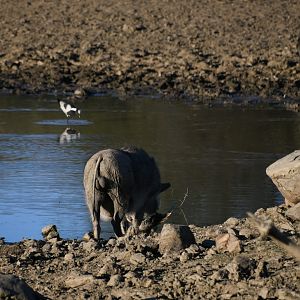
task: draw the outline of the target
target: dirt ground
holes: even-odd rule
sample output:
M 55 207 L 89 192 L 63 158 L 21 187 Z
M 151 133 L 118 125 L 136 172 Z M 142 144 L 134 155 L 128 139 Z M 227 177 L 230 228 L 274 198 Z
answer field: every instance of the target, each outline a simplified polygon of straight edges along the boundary
M 116 90 L 121 94 L 157 92 L 163 95 L 186 97 L 202 102 L 221 96 L 243 95 L 258 96 L 286 101 L 287 99 L 300 100 L 300 2 L 296 0 L 253 1 L 215 0 L 210 1 L 200 0 L 177 1 L 173 0 L 126 1 L 80 0 L 69 1 L 65 0 L 48 1 L 44 0 L 0 0 L 0 88 L 5 91 L 10 90 L 19 93 L 68 92 L 80 87 L 91 93 L 109 90 Z
M 98 244 L 93 240 L 86 241 L 78 240 L 61 240 L 54 238 L 47 241 L 25 240 L 18 243 L 0 245 L 0 273 L 13 274 L 23 279 L 35 290 L 48 299 L 252 299 L 278 299 L 291 300 L 300 299 L 300 267 L 298 262 L 269 238 L 260 238 L 257 230 L 248 219 L 229 218 L 224 224 L 211 226 L 204 228 L 189 226 L 195 237 L 196 243 L 183 250 L 163 254 L 160 250 L 161 238 L 159 234 L 154 232 L 148 236 L 139 235 L 130 239 L 126 238 L 103 240 Z M 275 225 L 292 240 L 299 243 L 300 222 L 289 218 L 286 205 L 267 209 L 259 209 L 254 215 L 264 219 L 272 219 Z M 216 241 L 224 240 L 224 235 L 229 234 L 232 240 L 224 246 Z

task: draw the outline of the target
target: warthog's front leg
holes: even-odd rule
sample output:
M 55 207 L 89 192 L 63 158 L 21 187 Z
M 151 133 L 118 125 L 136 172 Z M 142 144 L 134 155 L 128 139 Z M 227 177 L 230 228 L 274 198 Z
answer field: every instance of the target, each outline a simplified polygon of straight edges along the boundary
M 113 220 L 112 218 L 112 220 L 111 223 L 114 230 L 116 236 L 119 237 L 123 236 L 124 235 L 122 231 L 122 227 L 121 223 L 122 221 L 117 213 Z

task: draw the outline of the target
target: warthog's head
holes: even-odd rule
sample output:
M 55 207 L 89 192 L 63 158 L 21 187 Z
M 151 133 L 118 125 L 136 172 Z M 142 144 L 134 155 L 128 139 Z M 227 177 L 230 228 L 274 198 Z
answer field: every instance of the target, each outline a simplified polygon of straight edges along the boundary
M 166 220 L 170 214 L 171 213 L 166 213 L 162 214 L 157 212 L 156 213 L 150 216 L 146 215 L 139 226 L 139 231 L 148 233 L 149 231 L 158 225 L 164 222 L 165 218 Z

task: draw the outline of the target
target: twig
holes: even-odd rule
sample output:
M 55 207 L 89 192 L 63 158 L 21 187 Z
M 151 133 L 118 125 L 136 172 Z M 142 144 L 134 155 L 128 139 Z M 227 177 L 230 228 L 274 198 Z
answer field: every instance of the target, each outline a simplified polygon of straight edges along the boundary
M 291 240 L 283 233 L 277 229 L 271 221 L 263 221 L 251 213 L 248 212 L 247 214 L 251 223 L 253 223 L 257 228 L 261 235 L 262 236 L 269 236 L 281 247 L 286 250 L 289 254 L 293 256 L 299 261 L 300 261 L 300 247 Z
M 183 215 L 184 218 L 187 225 L 189 225 L 185 214 L 182 208 L 182 207 L 188 196 L 188 187 L 184 196 L 183 200 L 181 200 L 179 205 L 175 207 L 172 208 L 170 212 L 168 212 L 166 216 L 163 220 L 162 222 L 165 222 L 172 214 L 175 210 L 179 209 Z

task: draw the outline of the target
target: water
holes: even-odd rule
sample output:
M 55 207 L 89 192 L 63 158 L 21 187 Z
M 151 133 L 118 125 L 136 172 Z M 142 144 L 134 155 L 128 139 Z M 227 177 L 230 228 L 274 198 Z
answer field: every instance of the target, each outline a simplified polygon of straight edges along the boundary
M 171 222 L 205 225 L 220 223 L 232 216 L 243 217 L 247 211 L 254 211 L 261 207 L 270 207 L 282 202 L 282 197 L 265 174 L 265 168 L 275 160 L 294 150 L 299 148 L 300 119 L 298 113 L 278 110 L 261 110 L 218 108 L 211 108 L 174 102 L 170 103 L 156 99 L 139 98 L 128 101 L 122 101 L 113 97 L 93 97 L 82 103 L 82 118 L 71 121 L 69 127 L 75 130 L 66 134 L 66 121 L 54 97 L 2 96 L 0 98 L 0 236 L 4 236 L 7 241 L 16 241 L 26 238 L 41 238 L 41 228 L 48 224 L 56 224 L 63 238 L 81 238 L 84 233 L 91 230 L 90 218 L 85 203 L 82 181 L 84 165 L 89 157 L 98 150 L 110 147 L 116 148 L 131 144 L 142 147 L 155 157 L 161 171 L 162 180 L 171 182 L 172 187 L 161 196 L 161 211 L 167 211 L 186 197 L 183 206 L 184 215 L 181 211 L 175 211 L 170 219 Z M 107 238 L 112 235 L 112 229 L 109 223 L 102 223 L 102 236 Z

